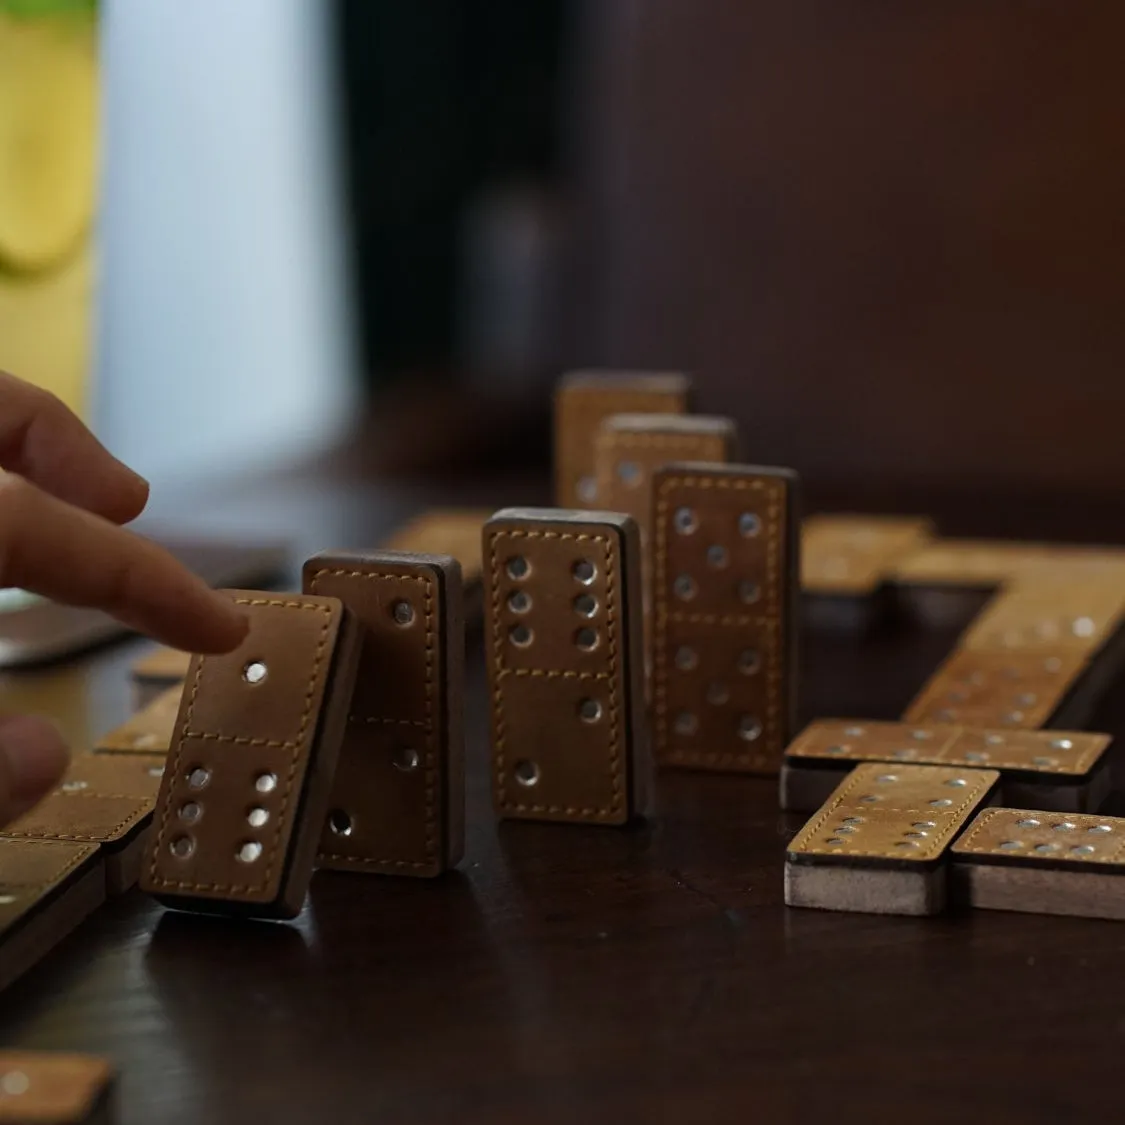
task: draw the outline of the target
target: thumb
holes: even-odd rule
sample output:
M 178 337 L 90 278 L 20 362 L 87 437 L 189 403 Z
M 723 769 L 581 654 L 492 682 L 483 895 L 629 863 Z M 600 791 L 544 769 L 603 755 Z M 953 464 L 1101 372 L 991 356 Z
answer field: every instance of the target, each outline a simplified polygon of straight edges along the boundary
M 0 827 L 5 826 L 32 807 L 56 785 L 65 771 L 69 758 L 68 750 L 60 734 L 51 723 L 44 719 L 28 716 L 0 717 Z

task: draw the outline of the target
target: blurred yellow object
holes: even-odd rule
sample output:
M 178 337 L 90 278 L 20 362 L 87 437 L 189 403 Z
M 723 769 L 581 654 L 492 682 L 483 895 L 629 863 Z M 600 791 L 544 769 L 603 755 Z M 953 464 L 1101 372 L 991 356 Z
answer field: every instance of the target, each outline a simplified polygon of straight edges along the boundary
M 96 40 L 92 18 L 81 13 L 24 19 L 0 13 L 0 266 L 21 272 L 48 269 L 70 253 L 89 230 L 95 206 L 97 89 Z
M 30 17 L 0 11 L 0 367 L 55 393 L 80 414 L 85 414 L 93 305 L 92 228 L 96 207 L 98 79 L 96 23 L 92 12 L 77 11 Z

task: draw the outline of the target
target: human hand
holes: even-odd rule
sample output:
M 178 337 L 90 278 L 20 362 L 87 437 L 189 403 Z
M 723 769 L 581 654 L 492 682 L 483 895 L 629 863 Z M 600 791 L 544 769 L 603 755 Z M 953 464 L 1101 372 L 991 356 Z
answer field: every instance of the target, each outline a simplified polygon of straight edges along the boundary
M 0 521 L 0 587 L 19 587 L 65 604 L 100 609 L 160 642 L 192 652 L 219 653 L 234 649 L 246 635 L 248 620 L 229 599 L 211 590 L 164 549 L 120 526 L 139 516 L 148 499 L 148 483 L 112 456 L 71 411 L 52 395 L 0 371 Z M 0 827 L 21 815 L 53 788 L 66 768 L 69 753 L 58 731 L 45 719 L 28 716 L 0 717 Z

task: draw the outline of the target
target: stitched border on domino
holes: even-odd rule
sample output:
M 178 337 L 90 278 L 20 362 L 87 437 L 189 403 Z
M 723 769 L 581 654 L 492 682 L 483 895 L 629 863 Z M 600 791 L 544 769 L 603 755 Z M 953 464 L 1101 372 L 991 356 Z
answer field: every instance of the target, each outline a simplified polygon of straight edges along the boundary
M 434 707 L 434 615 L 433 579 L 429 574 L 411 575 L 334 567 L 315 570 L 311 577 L 310 592 L 315 594 L 317 582 L 324 577 L 384 581 L 407 581 L 421 584 L 423 588 L 425 675 L 425 719 L 417 720 L 365 716 L 361 721 L 365 724 L 406 725 L 421 727 L 425 732 L 425 784 L 424 807 L 425 861 L 412 861 L 360 856 L 318 850 L 318 858 L 360 865 L 422 868 L 432 866 L 438 859 L 436 832 L 435 792 L 437 777 L 435 756 Z
M 616 631 L 615 554 L 611 537 L 607 534 L 502 528 L 489 534 L 489 568 L 491 579 L 492 668 L 494 676 L 492 696 L 495 731 L 495 777 L 499 807 L 505 811 L 562 815 L 570 818 L 609 817 L 616 815 L 621 805 L 621 762 L 617 689 L 618 661 Z M 549 675 L 551 670 L 504 668 L 503 640 L 499 626 L 500 614 L 500 570 L 498 542 L 501 538 L 554 539 L 561 541 L 596 542 L 601 547 L 606 578 L 606 621 L 609 655 L 609 671 L 605 674 L 609 687 L 609 739 L 611 798 L 609 807 L 585 807 L 512 803 L 508 801 L 505 774 L 503 687 L 506 672 L 519 671 Z
M 789 850 L 794 850 L 794 843 L 816 836 L 827 822 L 837 814 L 840 808 L 855 808 L 862 811 L 867 807 L 849 798 L 865 779 L 857 776 L 859 770 L 854 770 L 821 810 L 802 827 L 789 844 Z M 964 795 L 957 807 L 949 807 L 942 810 L 943 814 L 954 820 L 958 817 L 962 817 L 986 795 L 999 778 L 994 777 L 985 784 L 983 779 Z M 894 813 L 905 813 L 917 816 L 925 811 L 919 807 L 900 807 L 879 805 L 879 814 Z M 829 849 L 829 854 L 846 853 L 846 849 Z M 982 769 L 981 774 L 997 772 Z M 957 773 L 950 769 L 948 773 Z
M 35 831 L 9 830 L 0 831 L 0 838 L 12 839 L 51 840 L 91 843 L 105 843 L 116 842 L 142 819 L 153 811 L 153 802 L 145 798 L 135 798 L 126 796 L 120 799 L 134 800 L 141 807 L 135 808 L 131 814 L 117 824 L 98 834 L 83 833 L 85 834 L 55 832 L 44 829 Z M 65 796 L 65 800 L 74 799 Z
M 1000 808 L 988 808 L 980 813 L 969 830 L 955 844 L 956 853 L 966 853 L 992 855 L 1009 853 L 998 853 L 994 847 L 971 847 L 971 841 L 982 832 L 990 822 L 1005 812 L 1017 812 L 1035 814 L 1039 810 L 1015 810 Z M 1081 866 L 1098 864 L 1120 866 L 1125 863 L 1125 857 L 1121 856 L 1125 848 L 1125 838 L 1118 841 L 1117 847 L 1103 856 L 1088 856 L 1068 858 L 1064 852 L 1050 858 L 1052 862 L 1063 860 Z M 1049 815 L 1065 817 L 1066 813 L 1052 813 Z M 1121 818 L 1106 816 L 1105 820 L 1117 820 Z M 1035 862 L 1031 857 L 1026 857 L 1029 863 Z
M 269 887 L 274 869 L 276 847 L 287 826 L 287 814 L 293 782 L 298 768 L 302 746 L 299 742 L 294 746 L 282 746 L 291 750 L 289 769 L 282 786 L 276 826 L 269 844 L 264 849 L 268 857 L 261 882 L 242 884 L 201 883 L 197 880 L 167 880 L 160 872 L 160 859 L 169 824 L 172 801 L 180 771 L 184 742 L 188 736 L 186 732 L 176 742 L 176 748 L 168 774 L 159 828 L 151 852 L 149 875 L 151 885 L 170 889 L 221 892 L 233 894 L 260 892 Z M 306 731 L 334 616 L 330 607 L 317 603 L 277 598 L 235 598 L 235 604 L 279 607 L 283 609 L 304 609 L 321 611 L 325 617 L 315 648 L 309 682 L 306 689 L 304 710 L 299 727 L 299 737 L 303 738 Z M 208 657 L 199 657 L 183 725 L 188 728 L 199 687 L 203 665 Z
M 733 761 L 751 767 L 766 757 L 777 760 L 784 751 L 777 728 L 777 717 L 781 708 L 780 687 L 783 639 L 782 628 L 784 611 L 780 597 L 779 583 L 781 546 L 780 519 L 785 493 L 784 485 L 775 477 L 702 476 L 690 473 L 663 478 L 657 494 L 654 613 L 654 677 L 655 727 L 654 748 L 657 758 L 666 758 L 670 744 L 667 716 L 667 657 L 669 624 L 681 618 L 668 610 L 667 571 L 669 493 L 675 489 L 698 490 L 758 491 L 765 494 L 767 505 L 766 537 L 765 541 L 767 605 L 777 606 L 776 613 L 757 616 L 754 621 L 775 623 L 779 630 L 775 645 L 771 646 L 765 672 L 767 679 L 767 740 L 779 743 L 768 750 L 733 755 Z M 711 615 L 682 615 L 693 623 L 720 625 L 750 623 L 744 615 Z M 699 751 L 683 750 L 677 760 L 687 764 L 703 764 Z
M 976 733 L 1008 735 L 1041 733 L 1020 728 L 1009 728 L 1005 731 L 994 731 L 966 725 L 949 725 L 949 733 L 943 742 L 932 751 L 917 747 L 917 755 L 908 759 L 894 758 L 890 750 L 831 754 L 827 753 L 828 745 L 836 745 L 838 722 L 829 726 L 814 722 L 785 751 L 785 757 L 817 762 L 879 762 L 891 765 L 944 765 L 974 768 L 1025 770 L 1047 775 L 1074 776 L 1084 775 L 1093 767 L 1108 748 L 1110 742 L 1103 737 L 1101 746 L 1083 732 L 1078 732 L 1078 741 L 1086 746 L 1068 762 L 1050 766 L 1035 765 L 1031 760 L 999 759 L 990 755 L 987 761 L 971 761 L 957 755 L 955 745 L 967 734 Z M 867 726 L 877 730 L 889 727 L 908 727 L 912 724 L 866 722 Z M 1045 732 L 1051 737 L 1058 738 L 1060 732 Z M 1029 753 L 1046 747 L 1028 747 Z
M 970 698 L 959 703 L 952 703 L 942 697 L 948 693 L 940 684 L 927 685 L 904 713 L 904 721 L 921 723 L 949 721 L 939 717 L 942 713 L 964 726 L 993 726 L 1000 717 L 1017 713 L 1023 717 L 1019 720 L 1002 724 L 1008 729 L 1040 729 L 1073 685 L 1077 676 L 1052 690 L 1038 692 L 1035 704 L 1021 707 L 1008 703 Z
M 787 851 L 804 855 L 844 855 L 873 858 L 900 858 L 908 862 L 921 862 L 941 854 L 951 837 L 963 826 L 975 807 L 989 791 L 986 787 L 968 796 L 955 808 L 941 810 L 947 822 L 937 835 L 931 836 L 914 857 L 887 849 L 878 850 L 856 844 L 849 848 L 847 844 L 831 847 L 815 846 L 811 843 L 824 829 L 825 823 L 843 813 L 852 812 L 864 816 L 868 806 L 843 800 L 835 801 L 801 829 L 787 845 Z M 927 814 L 917 807 L 881 807 L 880 814 L 902 814 L 904 826 L 909 827 L 906 817 L 918 818 Z
M 98 852 L 97 841 L 77 841 L 41 840 L 36 843 L 77 843 L 81 846 L 78 854 L 70 856 L 66 863 L 49 877 L 34 883 L 22 883 L 18 881 L 0 878 L 0 888 L 32 892 L 37 898 L 55 888 L 75 870 Z

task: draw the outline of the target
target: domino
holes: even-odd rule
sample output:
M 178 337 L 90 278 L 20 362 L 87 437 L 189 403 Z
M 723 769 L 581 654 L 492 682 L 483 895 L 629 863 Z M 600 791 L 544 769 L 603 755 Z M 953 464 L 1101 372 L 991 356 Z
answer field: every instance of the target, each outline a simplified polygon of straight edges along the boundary
M 337 598 L 248 591 L 227 591 L 250 617 L 250 632 L 234 653 L 193 657 L 157 802 L 154 830 L 141 875 L 141 889 L 176 909 L 270 918 L 290 918 L 299 913 L 307 891 L 345 729 L 360 653 L 360 633 Z
M 635 521 L 619 513 L 515 508 L 498 511 L 484 528 L 486 599 L 486 649 L 491 695 L 493 789 L 497 814 L 502 818 L 620 826 L 646 814 L 648 797 L 648 737 L 645 718 L 640 605 L 639 539 Z
M 467 624 L 479 624 L 483 611 L 483 591 L 481 547 L 482 529 L 492 511 L 473 509 L 434 509 L 422 513 L 395 531 L 384 544 L 385 549 L 412 553 L 418 555 L 451 556 L 460 563 L 463 613 Z
M 951 721 L 1033 728 L 1043 726 L 1079 728 L 1086 725 L 1091 710 L 1102 693 L 1118 676 L 1125 658 L 1125 586 L 1091 581 L 1062 585 L 1024 582 L 1004 590 L 963 635 L 958 647 L 923 688 L 904 716 L 909 721 Z
M 811 723 L 786 750 L 780 779 L 781 807 L 791 811 L 810 811 L 819 807 L 858 762 L 902 763 L 997 769 L 1001 774 L 1000 798 L 1006 803 L 1060 811 L 1095 811 L 1109 795 L 1111 786 L 1107 755 L 1111 736 L 1098 733 L 975 728 L 950 724 L 919 724 L 832 719 Z
M 978 603 L 980 594 L 1024 580 L 1081 583 L 1089 579 L 1100 580 L 1125 571 L 1125 550 L 1004 541 L 936 539 L 900 560 L 892 576 L 898 606 L 915 618 L 940 626 L 963 618 Z
M 165 766 L 165 756 L 136 754 L 120 755 L 86 753 L 74 755 L 57 790 L 61 795 L 84 796 L 94 794 L 105 796 L 119 796 L 147 800 L 154 803 L 158 793 Z
M 0 831 L 2 839 L 92 844 L 98 846 L 103 860 L 105 891 L 112 896 L 124 893 L 136 883 L 152 820 L 153 798 L 118 792 L 102 793 L 95 790 L 67 791 L 60 787 L 27 813 Z
M 465 633 L 462 609 L 461 570 L 456 560 L 444 555 L 379 551 L 366 553 L 330 552 L 307 560 L 303 571 L 305 593 L 335 596 L 346 606 L 363 630 L 363 648 L 352 705 L 317 860 L 319 867 L 339 870 L 433 877 L 457 865 L 464 852 L 464 739 L 462 723 Z M 478 525 L 476 555 L 480 557 Z
M 839 514 L 807 517 L 801 527 L 801 584 L 803 592 L 803 611 L 807 622 L 815 629 L 866 630 L 890 613 L 894 603 L 890 580 L 900 562 L 908 560 L 932 540 L 935 530 L 931 520 L 917 517 L 892 517 Z
M 788 470 L 737 465 L 672 464 L 654 474 L 654 746 L 657 765 L 776 775 L 795 724 L 796 707 L 799 546 L 795 473 Z
M 1007 808 L 990 808 L 980 812 L 952 849 L 951 887 L 955 903 L 973 908 L 1125 920 L 1125 819 Z
M 131 674 L 137 708 L 142 710 L 162 694 L 182 684 L 187 675 L 191 654 L 160 645 L 132 663 Z
M 734 422 L 728 418 L 712 416 L 632 413 L 612 415 L 604 419 L 595 439 L 595 473 L 599 498 L 605 508 L 630 515 L 640 527 L 642 547 L 646 545 L 651 533 L 652 509 L 652 480 L 656 471 L 670 462 L 694 462 L 725 463 L 737 458 L 737 431 Z
M 880 763 L 861 763 L 847 776 L 829 799 L 788 845 L 785 866 L 785 903 L 790 906 L 876 914 L 933 915 L 945 909 L 947 891 L 945 858 L 948 846 L 980 805 L 989 799 L 1001 775 L 996 770 L 967 770 L 937 766 L 901 765 L 889 767 Z
M 182 684 L 178 683 L 150 700 L 148 704 L 123 724 L 98 738 L 94 748 L 96 753 L 119 754 L 162 755 L 168 752 L 183 692 Z
M 691 386 L 689 378 L 683 374 L 603 371 L 590 370 L 569 373 L 557 385 L 554 402 L 555 432 L 555 502 L 561 508 L 607 507 L 599 500 L 594 457 L 595 438 L 602 420 L 613 414 L 630 413 L 685 414 L 691 409 Z
M 26 839 L 0 839 L 0 992 L 24 974 L 106 901 L 106 880 L 98 846 L 92 843 Z M 0 1122 L 4 1121 L 3 1100 L 0 1096 Z
M 107 1060 L 87 1055 L 3 1050 L 0 1054 L 0 1125 L 109 1125 L 114 1118 L 115 1075 Z

